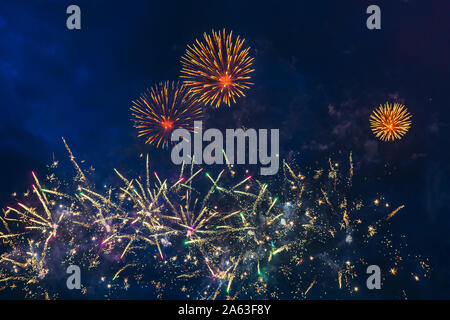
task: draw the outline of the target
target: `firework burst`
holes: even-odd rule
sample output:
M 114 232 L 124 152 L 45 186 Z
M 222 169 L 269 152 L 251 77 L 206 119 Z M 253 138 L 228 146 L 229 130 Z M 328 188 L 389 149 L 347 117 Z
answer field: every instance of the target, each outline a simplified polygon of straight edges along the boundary
M 406 133 L 409 129 L 411 125 L 411 114 L 407 110 L 406 106 L 396 103 L 390 105 L 387 101 L 384 106 L 380 105 L 378 109 L 374 110 L 370 117 L 370 123 L 373 133 L 379 138 L 383 141 L 389 141 L 397 139 L 401 139 Z
M 170 140 L 171 133 L 176 129 L 183 128 L 193 132 L 193 121 L 202 118 L 202 108 L 189 94 L 185 86 L 178 82 L 172 82 L 166 81 L 149 89 L 146 93 L 141 94 L 140 98 L 132 102 L 131 108 L 134 125 L 138 130 L 138 137 L 146 137 L 145 143 L 152 144 L 158 147 L 167 148 Z
M 219 107 L 222 102 L 230 106 L 231 101 L 236 104 L 236 97 L 245 96 L 243 91 L 247 89 L 253 84 L 248 81 L 250 78 L 249 74 L 254 71 L 251 67 L 253 59 L 249 54 L 250 47 L 243 48 L 245 40 L 238 37 L 233 41 L 231 32 L 227 35 L 225 30 L 216 32 L 213 29 L 212 36 L 204 33 L 204 43 L 196 40 L 196 44 L 189 46 L 181 60 L 183 67 L 181 71 L 184 82 L 199 102 L 212 106 Z

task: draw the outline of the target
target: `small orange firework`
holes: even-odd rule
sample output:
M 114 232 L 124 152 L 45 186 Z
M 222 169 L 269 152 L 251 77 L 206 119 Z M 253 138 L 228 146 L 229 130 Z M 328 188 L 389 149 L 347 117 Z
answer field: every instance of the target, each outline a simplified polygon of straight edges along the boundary
M 384 106 L 382 105 L 377 109 L 370 115 L 370 123 L 373 133 L 379 138 L 383 141 L 392 141 L 396 139 L 400 139 L 404 136 L 411 126 L 411 115 L 405 106 L 397 103 L 394 103 L 393 105 L 386 102 Z
M 245 40 L 238 36 L 234 41 L 232 38 L 232 31 L 227 35 L 225 31 L 216 33 L 213 29 L 212 36 L 204 33 L 204 39 L 206 43 L 196 40 L 196 44 L 189 46 L 181 60 L 183 67 L 181 71 L 181 78 L 185 78 L 184 83 L 199 102 L 212 106 L 219 107 L 222 102 L 230 106 L 230 102 L 236 103 L 236 97 L 246 96 L 243 91 L 249 88 L 252 83 L 248 82 L 250 78 L 249 74 L 254 71 L 251 67 L 253 59 L 249 54 L 250 47 L 242 48 Z
M 146 139 L 145 143 L 152 144 L 158 147 L 167 148 L 169 143 L 172 132 L 176 129 L 183 128 L 193 132 L 193 121 L 202 118 L 202 108 L 191 96 L 186 87 L 179 82 L 171 82 L 167 81 L 153 87 L 145 93 L 141 94 L 140 99 L 131 102 L 133 104 L 131 108 L 134 125 L 138 130 L 138 137 L 144 136 Z

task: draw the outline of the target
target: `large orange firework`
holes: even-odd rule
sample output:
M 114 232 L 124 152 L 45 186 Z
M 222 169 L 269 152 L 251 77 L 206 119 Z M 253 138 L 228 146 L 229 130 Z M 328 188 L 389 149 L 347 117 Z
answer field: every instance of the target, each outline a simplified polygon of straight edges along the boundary
M 389 104 L 387 101 L 384 106 L 382 105 L 378 108 L 374 110 L 370 117 L 370 124 L 374 134 L 383 141 L 392 141 L 396 139 L 400 139 L 404 136 L 411 126 L 411 115 L 405 106 L 397 103 Z
M 249 88 L 253 84 L 248 81 L 250 78 L 249 74 L 254 71 L 251 67 L 253 59 L 249 54 L 250 47 L 243 49 L 243 45 L 245 41 L 238 36 L 234 41 L 232 38 L 232 31 L 227 35 L 225 30 L 216 32 L 213 29 L 212 36 L 204 33 L 204 43 L 196 39 L 196 44 L 189 46 L 181 60 L 183 67 L 181 71 L 184 83 L 199 102 L 212 106 L 219 107 L 222 102 L 230 106 L 230 102 L 236 103 L 236 97 L 245 96 L 244 90 Z
M 145 143 L 153 144 L 157 147 L 167 148 L 169 143 L 171 134 L 175 129 L 183 128 L 193 132 L 193 121 L 202 118 L 202 108 L 191 96 L 187 88 L 179 82 L 171 82 L 167 81 L 156 85 L 146 92 L 141 94 L 140 98 L 132 102 L 131 108 L 134 125 L 138 130 L 138 137 L 144 136 L 146 139 Z

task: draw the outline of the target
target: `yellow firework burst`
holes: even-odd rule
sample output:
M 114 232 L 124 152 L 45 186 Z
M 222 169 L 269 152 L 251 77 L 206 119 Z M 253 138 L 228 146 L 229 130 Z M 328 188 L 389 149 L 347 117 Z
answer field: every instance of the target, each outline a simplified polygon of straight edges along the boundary
M 157 147 L 161 146 L 167 150 L 172 132 L 176 129 L 183 128 L 193 132 L 193 121 L 203 117 L 202 108 L 191 96 L 187 88 L 179 82 L 171 82 L 167 81 L 154 86 L 147 92 L 142 94 L 139 99 L 133 101 L 131 109 L 133 118 L 134 125 L 138 130 L 138 137 L 146 137 L 145 143 L 152 144 Z
M 383 141 L 392 141 L 396 139 L 400 139 L 404 136 L 411 126 L 411 115 L 404 105 L 396 103 L 390 104 L 386 101 L 385 105 L 380 105 L 380 107 L 374 110 L 370 117 L 370 124 L 374 134 Z
M 243 49 L 245 39 L 241 39 L 238 35 L 234 41 L 232 37 L 232 31 L 227 35 L 225 30 L 216 32 L 213 29 L 212 36 L 204 33 L 204 43 L 196 39 L 196 44 L 189 46 L 181 60 L 183 67 L 181 71 L 181 78 L 185 78 L 184 83 L 199 102 L 212 106 L 219 107 L 222 102 L 230 106 L 231 101 L 236 104 L 236 97 L 245 96 L 244 91 L 253 84 L 248 81 L 250 78 L 249 74 L 254 71 L 251 67 L 253 62 L 253 58 L 249 54 L 250 47 Z

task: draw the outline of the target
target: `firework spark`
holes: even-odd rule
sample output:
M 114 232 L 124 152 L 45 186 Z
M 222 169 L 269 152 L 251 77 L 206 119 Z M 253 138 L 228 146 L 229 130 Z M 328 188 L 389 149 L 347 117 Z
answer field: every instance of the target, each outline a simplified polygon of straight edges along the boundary
M 193 133 L 193 121 L 202 118 L 202 107 L 188 94 L 188 90 L 180 83 L 166 81 L 153 87 L 145 93 L 141 94 L 140 98 L 132 102 L 132 120 L 139 132 L 138 137 L 146 137 L 145 143 L 153 144 L 157 147 L 167 148 L 170 140 L 171 133 L 176 129 L 181 128 L 189 130 Z
M 201 103 L 217 107 L 224 103 L 230 106 L 231 101 L 236 104 L 236 97 L 245 96 L 244 91 L 252 85 L 249 81 L 250 77 L 249 74 L 254 71 L 251 67 L 253 59 L 249 54 L 250 47 L 243 49 L 244 41 L 246 41 L 238 36 L 234 41 L 231 31 L 227 36 L 225 30 L 216 32 L 213 29 L 212 36 L 204 33 L 204 43 L 196 40 L 196 44 L 189 46 L 181 60 L 183 67 L 181 71 L 184 83 Z
M 401 139 L 406 133 L 409 129 L 411 125 L 411 114 L 407 110 L 406 106 L 396 103 L 392 105 L 387 102 L 384 106 L 382 105 L 377 109 L 373 111 L 372 115 L 370 117 L 370 123 L 373 133 L 379 138 L 383 141 L 389 141 L 397 139 Z

